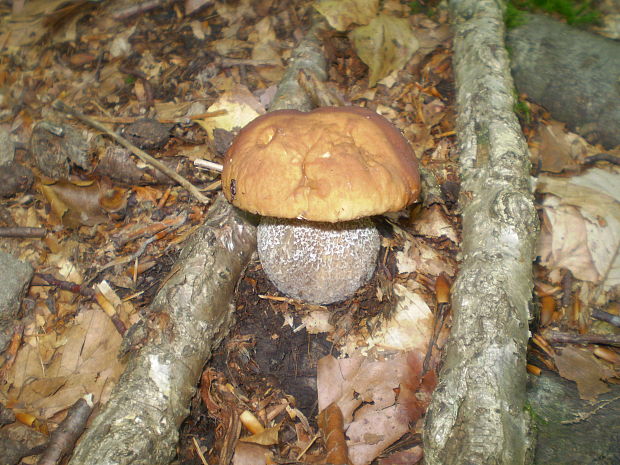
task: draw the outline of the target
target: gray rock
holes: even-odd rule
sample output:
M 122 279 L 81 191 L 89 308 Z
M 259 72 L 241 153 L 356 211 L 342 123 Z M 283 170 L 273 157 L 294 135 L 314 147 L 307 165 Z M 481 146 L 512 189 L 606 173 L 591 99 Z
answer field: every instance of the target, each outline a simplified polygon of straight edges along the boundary
M 9 132 L 2 128 L 0 128 L 0 166 L 2 166 L 13 162 L 15 149 L 14 142 L 11 140 Z
M 33 275 L 33 270 L 30 264 L 22 262 L 14 257 L 10 254 L 4 252 L 0 252 L 0 272 L 2 276 L 0 280 L 0 352 L 4 351 L 10 340 L 12 335 L 12 321 L 19 317 L 19 313 L 22 299 L 28 288 L 31 279 Z

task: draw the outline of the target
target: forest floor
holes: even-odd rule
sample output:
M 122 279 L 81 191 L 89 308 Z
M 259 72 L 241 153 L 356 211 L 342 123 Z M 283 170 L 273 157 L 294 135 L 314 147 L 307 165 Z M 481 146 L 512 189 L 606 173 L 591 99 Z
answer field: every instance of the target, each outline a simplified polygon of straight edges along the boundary
M 220 189 L 219 173 L 197 167 L 196 159 L 220 163 L 237 130 L 267 110 L 293 48 L 306 29 L 312 2 L 279 0 L 107 2 L 36 0 L 0 4 L 0 180 L 0 250 L 31 265 L 34 271 L 18 315 L 7 317 L 0 340 L 0 406 L 9 419 L 0 423 L 0 434 L 33 446 L 43 444 L 74 403 L 89 392 L 100 405 L 106 402 L 134 347 L 123 344 L 123 338 L 147 312 L 151 300 L 171 270 L 186 238 L 200 227 Z M 351 463 L 412 464 L 422 460 L 421 436 L 423 416 L 441 361 L 441 350 L 450 329 L 449 288 L 458 271 L 460 237 L 458 148 L 454 125 L 456 113 L 451 62 L 451 34 L 446 11 L 434 6 L 414 13 L 409 2 L 386 0 L 380 8 L 358 9 L 356 18 L 333 2 L 322 10 L 333 28 L 322 37 L 328 65 L 327 85 L 306 78 L 304 85 L 317 102 L 368 107 L 398 126 L 416 153 L 425 181 L 421 200 L 406 210 L 376 219 L 383 241 L 375 278 L 348 300 L 327 306 L 312 306 L 285 297 L 268 281 L 257 258 L 248 266 L 235 295 L 236 323 L 211 360 L 182 431 L 178 454 L 181 464 L 215 463 L 222 449 L 233 443 L 234 463 L 325 462 L 326 448 L 315 417 L 333 398 L 348 406 L 344 414 Z M 535 286 L 528 371 L 552 370 L 577 383 L 582 399 L 594 400 L 619 379 L 620 313 L 620 170 L 616 163 L 620 153 L 589 144 L 532 102 L 522 99 L 517 110 L 531 152 L 532 176 L 538 178 L 537 205 L 542 224 L 537 261 L 534 266 Z M 58 99 L 123 136 L 183 176 L 207 198 L 206 203 L 123 148 L 103 132 L 52 108 Z M 245 426 L 235 432 L 231 418 Z

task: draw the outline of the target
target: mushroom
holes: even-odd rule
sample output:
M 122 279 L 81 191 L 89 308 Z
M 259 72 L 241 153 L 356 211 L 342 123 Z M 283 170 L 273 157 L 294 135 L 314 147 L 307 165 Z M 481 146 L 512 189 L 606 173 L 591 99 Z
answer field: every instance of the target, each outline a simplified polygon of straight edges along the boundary
M 417 199 L 420 187 L 418 168 L 414 153 L 401 133 L 388 120 L 372 111 L 361 107 L 324 107 L 305 113 L 294 110 L 278 110 L 258 117 L 241 130 L 226 153 L 222 175 L 222 185 L 225 196 L 234 206 L 263 216 L 257 232 L 258 254 L 264 270 L 269 278 L 281 292 L 293 298 L 316 304 L 328 304 L 346 299 L 373 276 L 380 247 L 380 236 L 370 217 L 391 211 L 398 211 Z

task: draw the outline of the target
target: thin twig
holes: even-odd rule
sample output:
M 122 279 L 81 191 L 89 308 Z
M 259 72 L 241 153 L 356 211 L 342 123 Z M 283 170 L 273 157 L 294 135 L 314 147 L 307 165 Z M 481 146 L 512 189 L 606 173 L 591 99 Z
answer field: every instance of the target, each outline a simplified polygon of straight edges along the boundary
M 44 228 L 32 227 L 0 227 L 0 237 L 30 238 L 43 238 L 48 233 Z
M 90 118 L 59 100 L 53 102 L 53 108 L 59 111 L 67 113 L 85 123 L 109 136 L 129 150 L 144 162 L 150 164 L 188 190 L 192 196 L 202 203 L 208 203 L 209 199 L 200 192 L 197 187 L 192 184 L 186 179 L 160 161 L 134 145 L 126 139 L 111 130 L 102 124 Z
M 594 155 L 586 157 L 584 161 L 585 164 L 592 164 L 600 161 L 604 161 L 615 165 L 620 166 L 620 157 L 609 153 L 599 153 Z
M 143 2 L 136 5 L 132 5 L 121 9 L 113 14 L 112 17 L 117 20 L 125 20 L 130 18 L 136 15 L 144 13 L 149 11 L 158 7 L 162 4 L 162 0 L 150 0 Z
M 203 465 L 209 465 L 204 455 L 201 450 L 199 445 L 195 437 L 192 437 L 194 447 Z
M 580 344 L 593 344 L 606 345 L 620 347 L 620 335 L 578 334 L 567 333 L 563 332 L 550 330 L 543 333 L 544 338 L 550 343 L 555 344 L 559 343 Z
M 87 421 L 93 409 L 93 394 L 87 394 L 72 405 L 69 409 L 65 418 L 51 435 L 48 445 L 38 461 L 38 465 L 56 465 L 60 460 L 64 456 L 72 451 L 75 444 L 85 429 Z
M 218 172 L 222 172 L 223 170 L 223 165 L 222 165 L 218 163 L 207 160 L 201 159 L 198 159 L 194 160 L 194 165 L 199 168 Z
M 559 422 L 562 424 L 574 424 L 582 422 L 587 420 L 601 409 L 614 402 L 620 400 L 620 396 L 600 402 L 598 406 L 595 407 L 592 411 L 588 412 L 584 412 L 574 415 L 575 418 L 571 420 L 566 420 Z
M 169 225 L 164 229 L 156 233 L 144 241 L 134 253 L 128 256 L 115 259 L 100 268 L 99 271 L 100 272 L 113 266 L 119 265 L 124 263 L 128 263 L 135 260 L 141 256 L 149 245 L 165 236 L 167 234 L 181 227 L 187 221 L 187 215 L 181 215 L 174 223 Z
M 95 293 L 91 288 L 75 283 L 55 278 L 53 275 L 44 273 L 35 273 L 35 278 L 32 283 L 32 286 L 51 286 L 87 297 L 93 297 Z M 43 279 L 44 283 L 38 282 Z
M 620 327 L 620 316 L 609 313 L 597 308 L 592 310 L 592 318 L 607 322 L 608 323 L 617 327 Z

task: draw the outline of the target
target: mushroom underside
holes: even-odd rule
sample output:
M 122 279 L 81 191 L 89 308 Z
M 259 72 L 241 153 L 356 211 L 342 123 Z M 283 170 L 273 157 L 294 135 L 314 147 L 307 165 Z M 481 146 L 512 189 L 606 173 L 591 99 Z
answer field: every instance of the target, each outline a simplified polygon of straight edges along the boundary
M 315 304 L 328 304 L 344 300 L 352 295 L 357 289 L 365 284 L 373 276 L 380 247 L 380 236 L 372 220 L 368 218 L 338 223 L 325 223 L 300 220 L 263 217 L 257 231 L 258 254 L 264 270 L 268 277 L 280 291 L 290 297 Z

